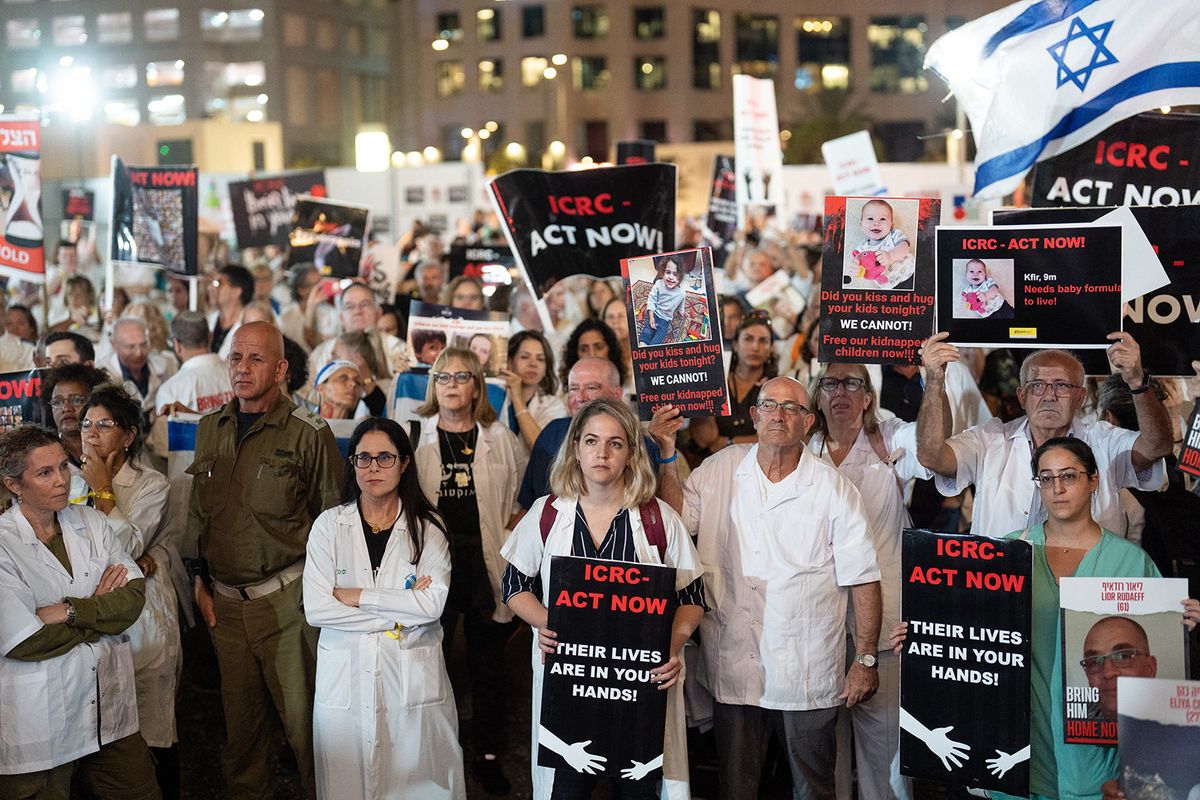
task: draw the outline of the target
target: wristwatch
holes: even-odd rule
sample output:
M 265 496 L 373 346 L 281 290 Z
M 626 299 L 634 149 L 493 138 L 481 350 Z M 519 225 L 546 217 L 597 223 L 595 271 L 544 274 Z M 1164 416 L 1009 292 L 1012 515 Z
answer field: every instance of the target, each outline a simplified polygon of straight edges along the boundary
M 857 663 L 867 668 L 875 668 L 878 662 L 877 658 L 874 654 L 869 653 L 865 654 L 856 655 L 855 660 Z
M 66 617 L 65 624 L 68 626 L 73 626 L 76 616 L 76 611 L 72 603 L 68 602 L 66 604 Z
M 1133 395 L 1142 394 L 1149 390 L 1152 378 L 1151 374 L 1148 370 L 1144 370 L 1143 373 L 1141 385 L 1135 389 L 1130 389 L 1130 393 Z

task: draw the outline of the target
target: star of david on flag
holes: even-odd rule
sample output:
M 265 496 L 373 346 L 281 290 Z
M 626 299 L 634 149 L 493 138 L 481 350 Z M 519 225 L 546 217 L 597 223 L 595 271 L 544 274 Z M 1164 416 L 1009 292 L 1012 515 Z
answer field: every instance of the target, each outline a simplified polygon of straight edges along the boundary
M 968 117 L 977 146 L 975 197 L 998 197 L 1013 192 L 1036 161 L 1047 159 L 1086 141 L 1122 119 L 1159 107 L 1200 104 L 1200 15 L 1193 0 L 1024 0 L 970 22 L 940 38 L 930 48 L 924 65 L 945 80 Z

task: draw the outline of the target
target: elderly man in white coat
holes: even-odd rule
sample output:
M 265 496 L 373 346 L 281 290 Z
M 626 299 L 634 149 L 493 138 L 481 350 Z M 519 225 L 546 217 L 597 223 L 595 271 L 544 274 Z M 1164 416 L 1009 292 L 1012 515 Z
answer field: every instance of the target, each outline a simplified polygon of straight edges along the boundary
M 379 347 L 386 361 L 390 373 L 394 375 L 407 371 L 408 367 L 404 342 L 394 336 L 376 330 L 376 326 L 383 312 L 371 289 L 361 282 L 354 282 L 343 290 L 338 299 L 338 304 L 342 333 L 366 332 L 378 338 Z M 332 353 L 337 340 L 335 336 L 314 347 L 309 357 L 309 389 L 319 369 L 333 359 Z
M 111 334 L 112 354 L 100 366 L 108 371 L 116 380 L 121 381 L 129 392 L 141 405 L 144 417 L 148 420 L 152 418 L 157 408 L 156 401 L 158 388 L 178 371 L 178 366 L 173 356 L 164 352 L 151 352 L 147 327 L 141 319 L 123 316 L 114 323 Z

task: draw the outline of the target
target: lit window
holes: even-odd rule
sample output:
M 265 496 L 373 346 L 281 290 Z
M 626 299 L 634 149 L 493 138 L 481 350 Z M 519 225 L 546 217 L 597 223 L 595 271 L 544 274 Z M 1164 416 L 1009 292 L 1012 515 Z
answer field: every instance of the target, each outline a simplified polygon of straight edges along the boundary
M 179 10 L 175 8 L 152 9 L 143 13 L 144 33 L 146 40 L 152 42 L 173 41 L 179 38 Z
M 478 78 L 480 91 L 487 92 L 498 92 L 503 90 L 503 59 L 485 59 L 478 62 Z
M 923 69 L 925 53 L 925 35 L 927 28 L 923 17 L 915 15 L 872 18 L 867 30 L 867 37 L 871 53 L 870 90 L 880 92 L 898 94 L 912 94 L 925 91 L 929 85 Z
M 848 17 L 799 17 L 795 21 L 798 61 L 798 67 L 794 85 L 799 90 L 845 90 L 849 88 L 850 65 L 850 21 Z
M 171 94 L 152 98 L 148 104 L 148 119 L 151 124 L 160 125 L 173 125 L 182 124 L 186 119 L 186 109 L 184 96 L 177 94 Z
M 601 38 L 607 35 L 609 27 L 609 18 L 605 6 L 601 5 L 574 6 L 571 15 L 575 39 L 592 39 Z
M 549 60 L 543 57 L 526 57 L 521 59 L 521 66 L 522 86 L 527 87 L 537 87 L 544 79 L 544 72 L 550 65 Z
M 645 91 L 661 90 L 666 87 L 666 75 L 665 58 L 660 56 L 640 57 L 634 59 L 634 79 L 636 88 Z
M 449 61 L 436 64 L 436 88 L 437 96 L 443 98 L 453 97 L 463 90 L 465 83 L 465 75 L 462 62 L 458 61 Z
M 6 45 L 11 48 L 36 48 L 40 41 L 41 33 L 37 19 L 13 19 L 6 22 Z
M 779 55 L 779 18 L 775 16 L 750 14 L 736 14 L 735 67 L 739 73 L 761 78 L 775 78 L 778 69 Z
M 719 11 L 698 9 L 693 11 L 693 40 L 692 45 L 693 67 L 693 87 L 699 89 L 719 89 L 721 85 L 721 71 L 719 46 L 721 35 L 721 23 Z
M 463 30 L 458 12 L 447 12 L 436 15 L 436 31 L 435 38 L 453 42 L 461 41 L 463 37 Z
M 490 8 L 484 8 L 476 11 L 476 29 L 478 41 L 483 42 L 499 41 L 502 37 L 502 17 L 500 9 Z
M 574 83 L 576 89 L 587 90 L 602 90 L 608 87 L 610 79 L 610 74 L 607 68 L 605 56 L 586 56 L 574 59 Z
M 10 87 L 13 92 L 20 93 L 31 93 L 36 91 L 37 86 L 38 70 L 35 68 L 14 70 L 11 74 L 10 83 Z
M 202 38 L 206 41 L 217 42 L 233 42 L 256 41 L 262 38 L 265 13 L 260 9 L 240 9 L 231 11 L 202 8 L 199 13 Z
M 146 85 L 151 88 L 182 85 L 184 81 L 184 62 L 181 60 L 171 61 L 151 62 L 146 65 Z
M 63 47 L 78 46 L 86 43 L 88 37 L 86 32 L 85 17 L 81 15 L 54 17 L 51 24 L 52 32 L 52 39 L 55 46 Z
M 105 121 L 109 124 L 128 126 L 137 126 L 141 120 L 141 111 L 136 100 L 127 100 L 112 100 L 105 103 L 104 108 Z
M 634 8 L 633 13 L 634 33 L 637 38 L 642 40 L 657 39 L 663 38 L 665 34 L 665 12 L 662 6 L 646 7 Z
M 102 13 L 97 15 L 97 39 L 100 44 L 118 44 L 132 42 L 132 27 L 131 14 L 127 12 L 118 12 L 114 13 Z
M 128 89 L 136 87 L 138 83 L 138 74 L 137 69 L 133 64 L 108 66 L 101 70 L 101 85 L 115 89 Z

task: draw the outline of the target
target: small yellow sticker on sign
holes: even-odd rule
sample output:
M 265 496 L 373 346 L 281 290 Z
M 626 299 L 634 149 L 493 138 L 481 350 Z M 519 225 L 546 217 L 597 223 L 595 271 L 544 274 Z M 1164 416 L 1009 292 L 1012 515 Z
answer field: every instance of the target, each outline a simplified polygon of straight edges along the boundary
M 1009 334 L 1010 338 L 1028 339 L 1037 338 L 1037 331 L 1036 327 L 1013 327 L 1009 329 Z

